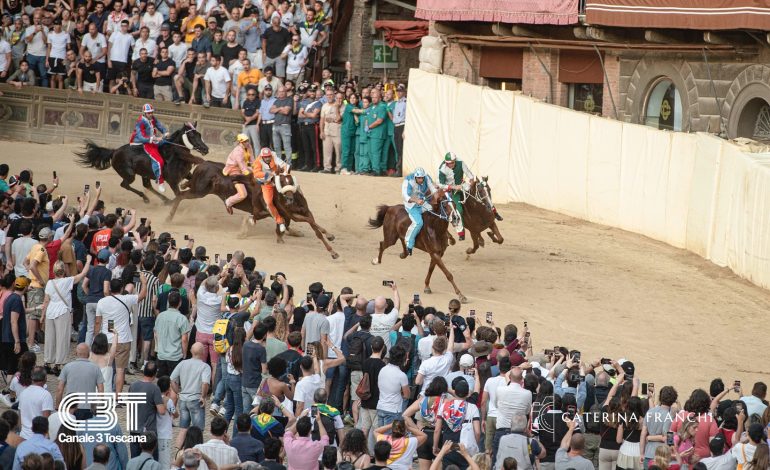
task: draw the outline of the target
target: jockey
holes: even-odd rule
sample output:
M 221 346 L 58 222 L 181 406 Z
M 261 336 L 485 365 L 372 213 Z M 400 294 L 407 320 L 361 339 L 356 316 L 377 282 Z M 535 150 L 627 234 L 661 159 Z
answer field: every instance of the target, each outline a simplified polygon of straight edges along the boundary
M 457 159 L 456 155 L 452 152 L 447 152 L 442 163 L 440 165 L 438 171 L 439 184 L 445 186 L 450 192 L 451 198 L 460 217 L 460 222 L 456 228 L 460 242 L 465 239 L 465 234 L 462 217 L 463 217 L 463 207 L 462 203 L 464 199 L 462 192 L 464 180 L 474 181 L 475 177 L 465 163 Z
M 425 210 L 431 211 L 431 205 L 427 202 L 427 198 L 436 191 L 436 189 L 431 179 L 422 168 L 417 168 L 414 172 L 406 176 L 402 184 L 402 194 L 405 208 L 412 222 L 406 233 L 407 243 L 407 251 L 410 256 L 413 250 L 416 238 L 423 225 L 422 214 Z
M 228 156 L 222 172 L 224 176 L 232 176 L 239 175 L 248 176 L 250 173 L 251 158 L 250 151 L 249 137 L 244 134 L 239 134 L 235 137 L 238 143 Z M 232 215 L 233 211 L 232 207 L 246 198 L 247 194 L 246 187 L 241 183 L 233 183 L 237 193 L 226 199 L 225 206 L 228 213 Z
M 153 172 L 156 178 L 159 192 L 165 192 L 164 178 L 162 173 L 164 161 L 159 152 L 158 148 L 163 142 L 163 138 L 168 136 L 167 130 L 154 115 L 154 109 L 151 104 L 147 103 L 142 108 L 143 114 L 136 120 L 135 129 L 130 138 L 130 144 L 135 145 L 143 144 L 144 149 L 150 158 Z
M 254 176 L 258 183 L 260 183 L 263 197 L 268 210 L 276 222 L 281 233 L 285 232 L 286 228 L 284 224 L 284 220 L 278 212 L 274 204 L 275 184 L 274 178 L 281 170 L 283 175 L 289 174 L 290 166 L 278 157 L 267 147 L 263 147 L 260 152 L 260 158 L 256 159 L 253 164 Z

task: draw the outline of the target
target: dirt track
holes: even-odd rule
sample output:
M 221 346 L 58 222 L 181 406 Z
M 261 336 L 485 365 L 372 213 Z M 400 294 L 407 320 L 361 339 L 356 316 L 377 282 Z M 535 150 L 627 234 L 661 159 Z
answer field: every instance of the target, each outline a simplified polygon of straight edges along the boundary
M 753 348 L 751 338 L 765 333 L 770 302 L 769 293 L 698 257 L 647 238 L 519 204 L 500 206 L 504 221 L 500 226 L 506 242 L 501 246 L 488 242 L 471 260 L 464 259 L 468 241 L 450 248 L 444 259 L 469 302 L 463 309 L 475 308 L 479 316 L 492 309 L 497 325 L 528 320 L 535 348 L 549 348 L 556 344 L 582 350 L 584 358 L 625 357 L 635 362 L 641 381 L 675 385 L 682 395 L 697 386 L 707 388 L 711 378 L 721 376 L 726 383 L 739 378 L 747 389 L 756 380 L 770 381 L 766 350 L 759 342 Z M 172 226 L 164 222 L 169 209 L 152 200 L 150 206 L 118 186 L 120 181 L 114 170 L 100 171 L 78 168 L 73 161 L 74 146 L 51 146 L 3 141 L 3 155 L 15 174 L 24 166 L 34 169 L 36 182 L 49 182 L 54 169 L 61 179 L 61 191 L 74 198 L 85 184 L 100 180 L 104 189 L 102 197 L 109 207 L 133 207 L 152 220 L 155 232 L 170 231 L 179 241 L 187 232 L 208 249 L 208 254 L 231 252 L 239 247 L 257 258 L 258 268 L 269 272 L 284 271 L 300 296 L 309 283 L 322 278 L 326 287 L 336 291 L 347 285 L 368 297 L 389 293 L 380 286 L 383 279 L 396 279 L 405 304 L 414 293 L 422 294 L 424 303 L 445 308 L 452 295 L 451 287 L 437 268 L 432 281 L 433 295 L 421 293 L 429 259 L 422 251 L 406 261 L 398 258 L 398 245 L 385 252 L 382 266 L 371 266 L 382 232 L 364 227 L 378 203 L 399 204 L 400 180 L 299 173 L 300 184 L 319 223 L 336 236 L 334 246 L 341 258 L 332 260 L 307 225 L 295 226 L 305 237 L 288 237 L 285 245 L 276 245 L 272 224 L 263 220 L 244 237 L 240 235 L 242 216 L 227 216 L 218 198 L 183 202 Z M 214 153 L 207 158 L 224 160 L 226 155 Z

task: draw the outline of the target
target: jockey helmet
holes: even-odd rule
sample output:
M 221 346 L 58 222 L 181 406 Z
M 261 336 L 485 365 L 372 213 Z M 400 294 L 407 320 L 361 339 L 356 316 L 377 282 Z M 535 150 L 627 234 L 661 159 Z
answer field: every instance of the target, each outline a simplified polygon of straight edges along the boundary
M 455 153 L 450 151 L 445 154 L 444 160 L 448 162 L 452 162 L 457 160 L 456 154 Z
M 426 175 L 426 173 L 424 169 L 420 167 L 419 167 L 417 168 L 416 168 L 413 174 L 415 178 L 424 178 Z
M 268 147 L 263 147 L 260 151 L 260 157 L 265 158 L 267 158 L 272 157 L 273 153 Z
M 154 111 L 154 109 L 152 105 L 148 103 L 146 103 L 143 105 L 142 112 L 145 113 L 153 113 Z
M 246 135 L 241 133 L 236 136 L 236 140 L 239 142 L 247 142 L 249 141 L 249 137 Z

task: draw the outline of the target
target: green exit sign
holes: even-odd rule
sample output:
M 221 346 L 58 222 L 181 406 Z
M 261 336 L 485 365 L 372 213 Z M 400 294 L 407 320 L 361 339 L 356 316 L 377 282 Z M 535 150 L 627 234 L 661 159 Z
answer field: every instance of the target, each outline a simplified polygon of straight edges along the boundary
M 398 56 L 397 49 L 389 47 L 383 40 L 373 40 L 373 68 L 378 69 L 394 69 L 398 68 Z

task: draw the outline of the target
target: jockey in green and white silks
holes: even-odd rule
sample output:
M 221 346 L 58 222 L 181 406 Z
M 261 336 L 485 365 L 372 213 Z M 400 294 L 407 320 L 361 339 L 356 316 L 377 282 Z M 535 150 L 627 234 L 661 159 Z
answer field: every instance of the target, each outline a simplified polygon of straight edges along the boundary
M 412 222 L 406 233 L 407 242 L 406 242 L 408 254 L 411 255 L 413 250 L 416 238 L 423 225 L 422 212 L 431 210 L 431 206 L 427 201 L 431 194 L 435 192 L 436 188 L 431 179 L 422 168 L 417 168 L 415 171 L 405 177 L 402 186 L 402 194 L 405 208 Z
M 460 222 L 456 227 L 458 235 L 460 241 L 464 240 L 465 234 L 462 217 L 463 217 L 463 208 L 464 196 L 462 191 L 464 182 L 469 182 L 475 179 L 475 177 L 466 164 L 462 161 L 457 159 L 456 155 L 452 151 L 445 154 L 444 160 L 440 165 L 438 171 L 439 184 L 447 187 L 451 198 L 459 215 Z

